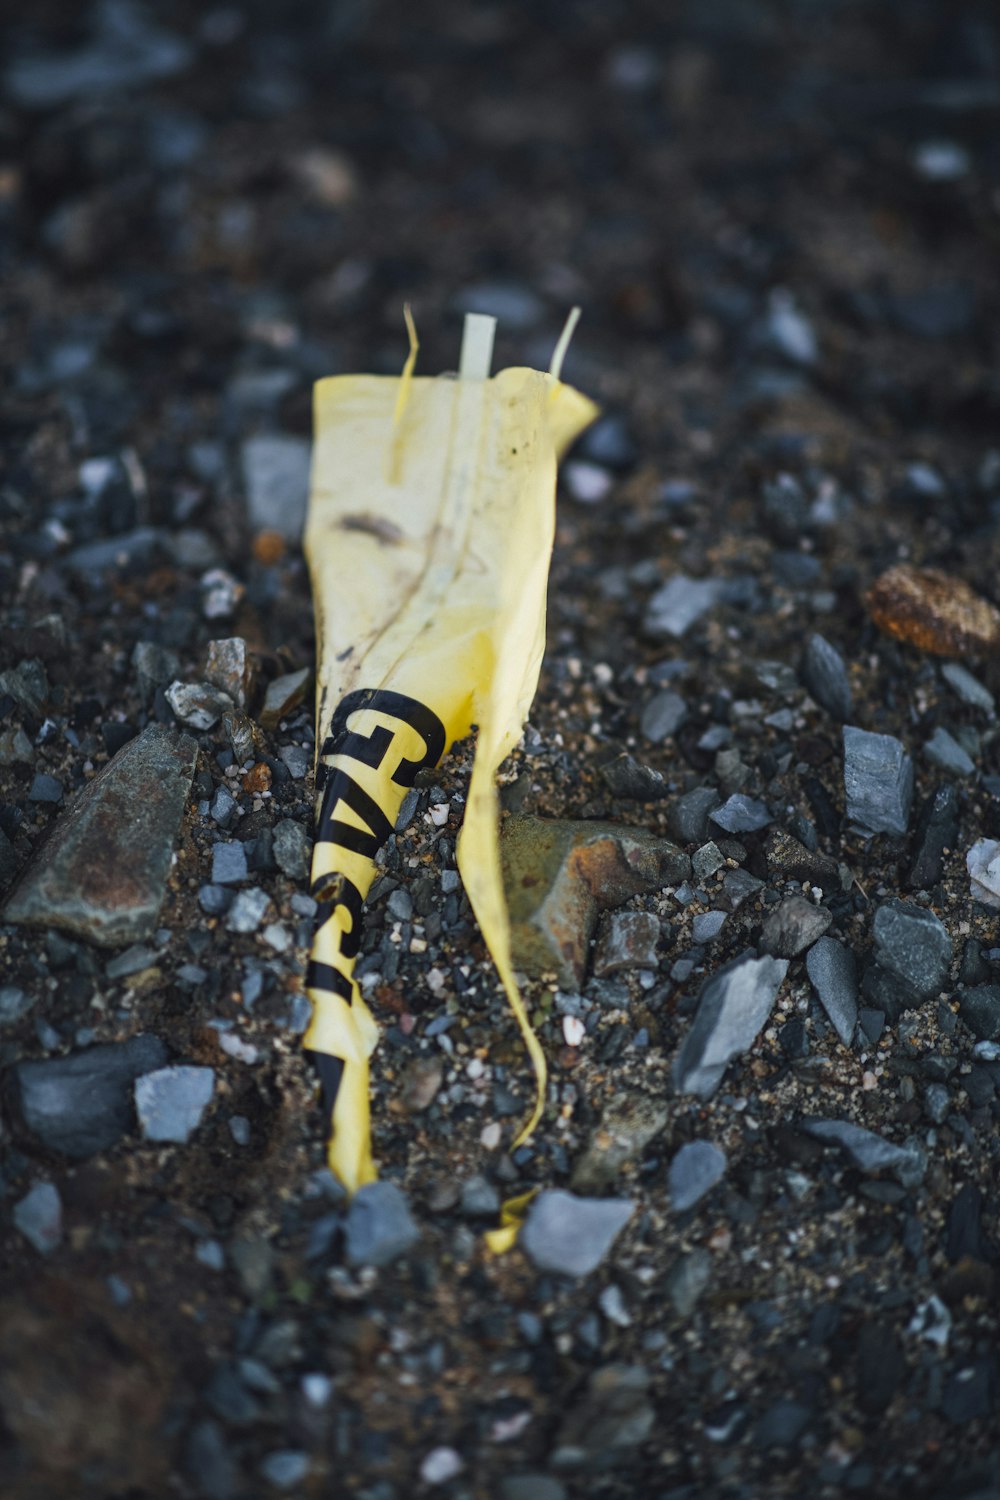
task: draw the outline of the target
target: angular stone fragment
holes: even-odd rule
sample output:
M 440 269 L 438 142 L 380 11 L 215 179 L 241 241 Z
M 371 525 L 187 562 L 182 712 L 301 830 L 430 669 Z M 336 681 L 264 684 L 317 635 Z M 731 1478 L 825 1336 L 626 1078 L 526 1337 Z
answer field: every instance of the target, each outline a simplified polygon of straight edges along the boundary
M 709 814 L 710 821 L 727 832 L 733 833 L 757 831 L 773 821 L 772 815 L 765 802 L 742 793 L 734 793 L 724 803 Z
M 290 819 L 284 819 L 275 826 L 273 837 L 273 851 L 275 860 L 280 870 L 292 880 L 304 880 L 309 872 L 309 863 L 312 846 L 309 836 L 300 824 Z
M 556 972 L 564 989 L 579 988 L 586 974 L 589 946 L 601 910 L 618 907 L 635 895 L 657 891 L 680 883 L 690 875 L 690 859 L 679 847 L 646 831 L 602 821 L 542 820 L 524 816 L 509 817 L 501 831 L 500 850 L 511 925 L 512 949 L 516 966 L 533 975 Z
M 847 816 L 863 833 L 906 833 L 912 803 L 914 779 L 912 762 L 901 742 L 896 737 L 869 732 L 853 726 L 845 726 L 843 732 L 844 754 L 844 778 Z
M 156 1142 L 185 1143 L 199 1126 L 214 1093 L 216 1073 L 209 1067 L 179 1065 L 160 1069 L 139 1077 L 134 1087 L 136 1107 L 144 1139 Z
M 851 1045 L 858 1017 L 858 988 L 855 959 L 851 950 L 834 938 L 823 936 L 810 949 L 806 959 L 807 972 L 821 1002 L 842 1043 L 846 1046 Z
M 993 694 L 971 673 L 958 662 L 944 662 L 941 667 L 941 674 L 962 702 L 979 709 L 990 718 L 996 717 L 996 703 Z
M 245 709 L 249 700 L 253 679 L 253 666 L 246 640 L 239 637 L 212 640 L 208 644 L 204 674 L 206 682 L 226 695 L 238 709 Z
M 58 1246 L 62 1237 L 62 1206 L 57 1188 L 51 1182 L 38 1182 L 15 1206 L 13 1212 L 14 1224 L 36 1250 L 43 1254 L 48 1254 Z
M 618 912 L 607 915 L 602 919 L 594 965 L 595 976 L 603 977 L 638 968 L 655 969 L 658 962 L 658 947 L 661 934 L 659 921 L 651 912 Z
M 713 1270 L 711 1253 L 703 1247 L 699 1247 L 676 1259 L 665 1279 L 665 1290 L 677 1316 L 683 1319 L 689 1318 L 711 1281 Z
M 716 1091 L 729 1060 L 747 1051 L 769 1018 L 779 989 L 787 971 L 789 961 L 770 957 L 758 958 L 745 954 L 707 980 L 702 991 L 695 1019 L 681 1047 L 673 1067 L 673 1076 L 678 1092 L 707 1098 Z
M 925 1000 L 937 994 L 946 984 L 952 956 L 952 942 L 941 921 L 928 908 L 897 900 L 882 902 L 875 915 L 873 931 L 876 958 L 883 968 L 896 975 L 917 998 Z
M 648 802 L 659 800 L 668 795 L 668 787 L 663 777 L 658 771 L 639 762 L 631 755 L 623 752 L 600 767 L 600 774 L 613 796 L 621 800 Z
M 660 743 L 676 733 L 688 718 L 688 708 L 684 698 L 668 688 L 657 693 L 645 706 L 642 712 L 640 722 L 641 731 L 646 739 L 654 743 Z
M 762 952 L 785 958 L 795 957 L 823 936 L 832 923 L 832 914 L 824 907 L 815 905 L 804 897 L 794 895 L 786 898 L 771 910 L 763 925 L 760 946 Z
M 282 435 L 264 435 L 248 439 L 242 446 L 241 457 L 249 520 L 253 531 L 272 530 L 278 532 L 288 543 L 301 544 L 308 498 L 311 445 L 305 438 Z
M 725 1153 L 710 1141 L 696 1140 L 683 1145 L 671 1161 L 668 1173 L 668 1189 L 673 1209 L 682 1213 L 700 1201 L 724 1176 L 727 1164 Z
M 350 1266 L 384 1266 L 406 1254 L 420 1238 L 420 1231 L 413 1219 L 405 1195 L 396 1185 L 384 1180 L 363 1186 L 352 1199 L 345 1225 L 345 1259 Z
M 13 1112 L 27 1130 L 50 1150 L 75 1159 L 84 1159 L 115 1144 L 133 1125 L 131 1090 L 135 1079 L 166 1064 L 168 1053 L 163 1043 L 156 1037 L 143 1033 L 124 1042 L 100 1045 L 62 1057 L 19 1063 L 8 1076 L 7 1089 Z
M 807 641 L 801 669 L 802 679 L 812 697 L 833 717 L 841 722 L 846 722 L 852 714 L 852 694 L 845 664 L 839 652 L 821 635 L 814 633 Z
M 235 706 L 230 696 L 208 682 L 188 683 L 174 681 L 165 691 L 166 700 L 177 720 L 187 727 L 202 731 L 210 730 L 227 711 L 232 710 Z
M 36 658 L 30 658 L 21 661 L 16 668 L 0 672 L 0 696 L 5 695 L 13 698 L 19 710 L 30 719 L 40 721 L 44 720 L 49 700 L 50 686 L 44 664 Z
M 709 831 L 709 819 L 711 814 L 720 804 L 719 794 L 714 788 L 705 786 L 695 788 L 676 799 L 668 808 L 668 820 L 671 831 L 681 842 L 689 843 L 704 839 Z
M 263 706 L 258 715 L 258 720 L 262 727 L 269 730 L 277 727 L 281 719 L 291 714 L 304 700 L 312 679 L 312 669 L 307 667 L 298 671 L 281 676 L 270 682 L 266 688 Z
M 969 850 L 966 857 L 966 864 L 970 879 L 970 894 L 973 899 L 990 908 L 1000 909 L 1000 841 L 984 838 L 977 841 Z
M 678 640 L 695 623 L 721 600 L 725 591 L 723 579 L 693 579 L 682 574 L 676 574 L 653 595 L 649 602 L 644 621 L 645 633 L 654 638 L 670 637 Z
M 601 1193 L 613 1185 L 624 1165 L 640 1156 L 650 1142 L 665 1128 L 669 1115 L 665 1102 L 639 1091 L 632 1091 L 609 1104 L 573 1172 L 570 1185 L 574 1192 L 584 1195 Z
M 923 748 L 923 752 L 929 763 L 948 774 L 961 778 L 972 776 L 975 772 L 975 763 L 959 743 L 944 727 L 939 725 Z
M 906 886 L 913 890 L 931 889 L 942 877 L 945 852 L 954 848 L 958 834 L 959 820 L 959 795 L 953 784 L 944 783 L 936 788 L 921 807 L 911 845 L 910 864 L 905 879 Z
M 995 606 L 974 591 L 963 579 L 936 569 L 922 569 L 899 564 L 885 572 L 875 581 L 865 600 L 875 624 L 886 633 L 929 653 L 954 657 L 995 652 L 1000 644 L 1000 613 Z
M 561 1190 L 542 1191 L 533 1201 L 517 1242 L 539 1269 L 573 1277 L 587 1276 L 602 1263 L 618 1234 L 635 1212 L 635 1203 L 629 1200 L 583 1198 Z
M 961 998 L 959 1012 L 961 1019 L 980 1040 L 994 1041 L 1000 1038 L 1000 985 L 990 984 L 980 984 L 965 991 Z
M 785 830 L 775 828 L 768 836 L 764 848 L 769 875 L 808 882 L 826 892 L 838 890 L 840 885 L 839 869 L 836 861 L 816 851 L 809 849 Z
M 917 1141 L 909 1140 L 904 1146 L 899 1146 L 868 1130 L 849 1121 L 810 1118 L 801 1121 L 798 1128 L 804 1133 L 831 1145 L 839 1146 L 862 1172 L 869 1174 L 885 1170 L 891 1171 L 905 1188 L 916 1186 L 923 1178 L 926 1168 L 926 1155 Z
M 5 920 L 34 926 L 59 927 L 107 947 L 140 941 L 153 933 L 164 897 L 173 849 L 194 773 L 198 745 L 190 738 L 153 724 L 125 745 L 96 777 L 80 791 L 20 879 L 4 910 Z

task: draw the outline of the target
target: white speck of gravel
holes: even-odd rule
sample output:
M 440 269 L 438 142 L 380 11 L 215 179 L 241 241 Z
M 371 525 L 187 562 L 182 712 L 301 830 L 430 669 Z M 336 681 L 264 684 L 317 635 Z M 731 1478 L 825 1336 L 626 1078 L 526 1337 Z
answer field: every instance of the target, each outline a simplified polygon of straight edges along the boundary
M 270 923 L 264 929 L 262 935 L 265 942 L 278 953 L 285 953 L 291 944 L 291 938 L 286 928 L 279 923 Z
M 585 1034 L 585 1026 L 579 1018 L 571 1015 L 564 1015 L 562 1025 L 564 1038 L 568 1046 L 575 1047 L 580 1046 Z
M 316 1409 L 321 1409 L 327 1405 L 333 1392 L 333 1380 L 328 1376 L 320 1372 L 312 1372 L 302 1376 L 301 1387 L 304 1396 L 309 1405 Z
M 450 802 L 430 804 L 429 811 L 429 816 L 433 825 L 437 827 L 442 827 L 446 825 L 450 810 Z
M 500 1122 L 492 1122 L 484 1126 L 480 1134 L 480 1143 L 487 1150 L 496 1150 L 500 1143 L 502 1132 Z
M 420 1465 L 420 1475 L 425 1484 L 437 1486 L 445 1484 L 463 1471 L 464 1464 L 460 1455 L 453 1449 L 443 1446 L 430 1450 Z

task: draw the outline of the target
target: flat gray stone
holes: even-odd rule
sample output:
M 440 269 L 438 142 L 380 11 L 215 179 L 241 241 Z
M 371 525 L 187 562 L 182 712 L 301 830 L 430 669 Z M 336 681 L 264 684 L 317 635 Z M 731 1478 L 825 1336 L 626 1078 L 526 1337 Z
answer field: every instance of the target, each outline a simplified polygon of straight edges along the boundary
M 711 910 L 707 912 L 697 914 L 692 920 L 692 939 L 695 944 L 702 945 L 714 941 L 720 934 L 728 918 L 728 913 L 720 910 Z
M 959 698 L 968 705 L 979 709 L 990 718 L 996 717 L 996 703 L 993 694 L 961 664 L 956 662 L 948 662 L 941 665 L 941 674 Z
M 258 888 L 252 888 L 238 892 L 227 913 L 225 924 L 227 930 L 235 933 L 246 934 L 255 933 L 271 909 L 271 901 L 266 892 Z
M 0 1028 L 16 1024 L 31 1009 L 34 1002 L 31 996 L 17 985 L 5 985 L 0 987 Z
M 709 813 L 709 820 L 729 833 L 756 831 L 770 824 L 774 819 L 766 803 L 742 793 L 734 793 L 719 807 Z
M 212 851 L 212 883 L 221 886 L 237 885 L 248 878 L 248 866 L 245 847 L 239 840 L 214 844 Z
M 650 637 L 679 639 L 723 598 L 725 591 L 723 579 L 694 579 L 682 574 L 676 574 L 650 598 L 644 620 L 644 630 Z
M 311 446 L 307 439 L 284 435 L 250 437 L 242 446 L 241 459 L 249 522 L 254 531 L 271 530 L 278 532 L 288 543 L 300 544 L 304 528 L 309 490 Z
M 875 955 L 881 967 L 896 975 L 918 999 L 929 999 L 938 993 L 947 982 L 952 955 L 952 942 L 943 924 L 929 908 L 897 900 L 882 902 L 876 912 L 873 925 Z
M 420 1239 L 420 1231 L 412 1216 L 404 1193 L 394 1183 L 379 1181 L 364 1186 L 353 1196 L 345 1224 L 345 1258 L 350 1266 L 384 1266 L 406 1254 Z
M 279 869 L 291 880 L 305 880 L 309 873 L 312 850 L 312 842 L 303 826 L 290 819 L 284 819 L 275 826 L 273 834 L 273 854 Z
M 199 1126 L 214 1093 L 215 1075 L 213 1068 L 188 1065 L 176 1065 L 145 1074 L 136 1081 L 134 1089 L 136 1107 L 143 1136 L 147 1140 L 157 1142 L 185 1143 Z
M 711 1252 L 701 1246 L 678 1258 L 667 1274 L 664 1285 L 667 1296 L 677 1316 L 683 1319 L 689 1318 L 711 1281 L 714 1267 Z
M 640 723 L 641 730 L 646 739 L 654 743 L 660 743 L 673 735 L 687 720 L 689 712 L 686 702 L 679 694 L 668 688 L 656 693 L 645 706 L 641 714 Z
M 690 843 L 705 839 L 709 831 L 709 819 L 711 814 L 720 804 L 719 794 L 713 787 L 695 787 L 671 803 L 667 814 L 671 831 L 682 843 Z
M 845 1046 L 851 1045 L 858 1018 L 858 988 L 855 959 L 851 950 L 834 938 L 824 935 L 810 949 L 806 958 L 806 966 L 809 977 L 823 1006 L 841 1041 Z
M 942 726 L 938 726 L 931 737 L 924 745 L 923 753 L 928 762 L 948 774 L 963 779 L 975 774 L 975 763 L 954 737 Z
M 710 978 L 703 988 L 695 1018 L 675 1060 L 672 1076 L 679 1093 L 708 1097 L 716 1091 L 729 1061 L 748 1050 L 767 1021 L 788 968 L 788 960 L 769 957 L 758 958 L 745 954 Z
M 13 1212 L 13 1223 L 35 1249 L 45 1255 L 57 1248 L 62 1238 L 62 1208 L 60 1196 L 55 1186 L 49 1182 L 38 1182 L 15 1206 Z
M 225 713 L 232 711 L 236 707 L 229 695 L 207 682 L 186 683 L 175 680 L 165 691 L 165 698 L 176 718 L 186 727 L 205 732 L 214 727 Z
M 668 1190 L 673 1208 L 679 1212 L 685 1211 L 701 1200 L 724 1176 L 727 1165 L 727 1158 L 721 1149 L 707 1140 L 696 1140 L 683 1145 L 671 1161 L 668 1173 Z
M 573 1277 L 587 1276 L 603 1262 L 618 1234 L 635 1212 L 635 1203 L 629 1200 L 583 1198 L 562 1190 L 542 1191 L 534 1200 L 519 1238 L 520 1246 L 539 1269 Z
M 138 1035 L 122 1043 L 104 1044 L 62 1057 L 19 1063 L 9 1075 L 13 1108 L 26 1129 L 50 1150 L 75 1159 L 84 1159 L 115 1144 L 134 1124 L 131 1091 L 134 1079 L 166 1064 L 168 1054 L 163 1043 L 154 1035 Z
M 194 775 L 197 745 L 191 738 L 153 724 L 123 747 L 97 776 L 78 793 L 20 879 L 4 909 L 5 920 L 33 926 L 56 927 L 109 947 L 137 942 L 154 934 L 165 893 L 173 849 Z
M 852 1122 L 829 1119 L 807 1119 L 801 1121 L 798 1128 L 807 1134 L 828 1144 L 840 1147 L 863 1173 L 872 1174 L 885 1170 L 892 1172 L 904 1187 L 913 1187 L 920 1183 L 926 1170 L 926 1156 L 918 1142 L 911 1140 L 901 1147 Z
M 905 833 L 908 827 L 914 788 L 913 764 L 901 742 L 893 736 L 873 733 L 851 726 L 845 726 L 843 730 L 846 811 L 849 821 L 865 833 Z

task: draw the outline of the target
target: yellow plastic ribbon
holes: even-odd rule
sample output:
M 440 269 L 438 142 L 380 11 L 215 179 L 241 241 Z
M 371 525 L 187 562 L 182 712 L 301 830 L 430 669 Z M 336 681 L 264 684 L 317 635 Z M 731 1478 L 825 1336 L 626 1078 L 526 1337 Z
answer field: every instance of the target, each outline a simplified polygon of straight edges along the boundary
M 314 1011 L 305 1042 L 320 1068 L 328 1114 L 330 1167 L 350 1193 L 375 1178 L 368 1101 L 369 1061 L 379 1033 L 354 976 L 363 904 L 376 872 L 375 855 L 395 825 L 400 804 L 422 768 L 435 765 L 451 744 L 479 730 L 457 859 L 465 888 L 536 1071 L 536 1104 L 518 1139 L 524 1141 L 538 1123 L 544 1103 L 546 1063 L 515 982 L 498 847 L 497 769 L 519 739 L 536 687 L 544 648 L 546 586 L 554 533 L 556 459 L 598 413 L 592 402 L 559 381 L 563 341 L 548 373 L 514 367 L 489 378 L 493 319 L 467 318 L 459 379 L 415 377 L 416 335 L 408 316 L 411 352 L 401 377 L 345 376 L 321 380 L 315 388 L 315 434 L 310 503 L 305 539 L 317 618 L 317 824 L 311 887 L 319 905 L 306 989 Z

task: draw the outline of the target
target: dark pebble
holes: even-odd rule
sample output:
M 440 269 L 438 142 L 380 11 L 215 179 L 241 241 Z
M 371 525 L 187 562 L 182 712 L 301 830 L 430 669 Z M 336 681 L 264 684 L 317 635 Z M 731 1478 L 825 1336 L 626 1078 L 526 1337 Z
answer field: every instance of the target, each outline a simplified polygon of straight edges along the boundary
M 141 1034 L 125 1042 L 97 1046 L 62 1058 L 21 1063 L 12 1072 L 13 1105 L 28 1131 L 50 1149 L 75 1159 L 84 1159 L 115 1144 L 133 1125 L 131 1089 L 136 1078 L 164 1066 L 168 1060 L 167 1049 L 156 1036 Z
M 943 871 L 945 849 L 954 849 L 958 835 L 959 809 L 959 794 L 954 784 L 946 783 L 937 787 L 921 806 L 910 848 L 910 860 L 903 884 L 911 890 L 929 890 L 940 881 Z
M 959 1012 L 960 1017 L 979 1040 L 997 1040 L 1000 1036 L 1000 984 L 982 984 L 969 989 L 960 997 Z
M 811 696 L 834 718 L 843 723 L 848 722 L 852 714 L 853 700 L 845 663 L 839 652 L 821 635 L 813 634 L 807 642 L 800 670 L 802 679 Z
M 613 796 L 622 800 L 649 802 L 662 799 L 668 794 L 668 788 L 661 774 L 653 769 L 640 763 L 627 753 L 622 753 L 600 768 L 600 774 Z

